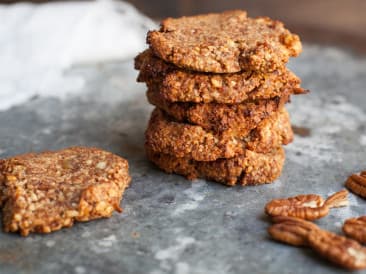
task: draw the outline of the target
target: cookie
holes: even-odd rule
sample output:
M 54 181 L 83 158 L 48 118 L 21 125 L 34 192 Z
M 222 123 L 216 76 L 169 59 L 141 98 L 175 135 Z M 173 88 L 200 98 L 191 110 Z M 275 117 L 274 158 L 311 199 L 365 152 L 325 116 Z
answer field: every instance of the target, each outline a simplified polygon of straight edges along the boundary
M 222 158 L 232 158 L 241 155 L 247 150 L 254 151 L 260 153 L 267 153 L 280 146 L 292 142 L 293 135 L 287 111 L 283 109 L 264 120 L 244 138 L 239 138 L 229 135 L 218 136 L 201 128 L 203 127 L 187 124 L 174 122 L 159 109 L 155 109 L 152 114 L 148 127 L 145 134 L 146 138 L 146 144 L 153 152 L 168 154 L 177 157 L 186 157 L 191 158 L 197 161 L 213 161 Z
M 181 69 L 171 64 L 167 63 L 153 55 L 150 50 L 146 50 L 135 58 L 135 68 L 140 70 L 137 80 L 139 82 L 146 82 L 148 88 L 156 91 L 165 100 L 170 102 L 219 103 L 235 104 L 242 103 L 247 100 L 266 99 L 281 96 L 288 91 L 295 94 L 299 94 L 308 92 L 300 87 L 300 79 L 290 71 L 284 68 L 267 74 L 253 71 L 243 71 L 238 73 L 228 74 L 214 74 L 194 72 Z
M 166 154 L 158 153 L 151 150 L 149 146 L 145 146 L 148 159 L 161 169 L 168 173 L 174 173 L 182 175 L 191 180 L 198 178 L 204 178 L 222 183 L 229 186 L 240 185 L 255 185 L 267 183 L 270 183 L 277 179 L 281 174 L 285 159 L 285 154 L 282 147 L 277 148 L 272 153 L 262 154 L 247 150 L 240 156 L 228 159 L 219 159 L 215 161 L 204 162 L 200 161 L 196 161 L 186 157 L 181 158 Z
M 3 202 L 5 198 L 3 192 L 4 192 L 5 184 L 5 178 L 1 172 L 0 173 L 0 209 L 2 206 Z M 1 159 L 0 161 L 0 170 L 1 168 Z
M 244 137 L 264 119 L 268 117 L 272 114 L 280 110 L 289 99 L 290 97 L 289 93 L 285 94 L 281 97 L 277 97 L 266 100 L 260 100 L 252 101 L 241 104 L 233 104 L 235 105 L 213 103 L 205 104 L 201 103 L 197 104 L 191 103 L 170 103 L 159 96 L 159 93 L 148 89 L 147 93 L 148 101 L 152 104 L 161 109 L 170 116 L 174 118 L 177 122 L 188 123 L 201 126 L 205 130 L 214 132 L 217 134 L 221 134 L 224 132 L 230 132 L 230 134 L 239 137 Z
M 110 217 L 114 210 L 121 212 L 120 203 L 125 188 L 129 185 L 130 180 L 127 161 L 116 155 L 96 148 L 78 147 L 74 147 L 52 152 L 32 153 L 17 156 L 0 161 L 0 174 L 2 174 L 3 225 L 5 232 L 19 232 L 26 237 L 30 232 L 46 233 L 72 226 L 75 221 L 87 221 L 104 217 Z
M 160 30 L 148 32 L 147 41 L 154 54 L 166 61 L 186 69 L 197 71 L 219 73 L 232 73 L 244 70 L 251 71 L 260 71 L 264 72 L 273 71 L 284 66 L 287 62 L 290 56 L 296 56 L 301 52 L 302 48 L 299 37 L 287 30 L 281 22 L 272 20 L 266 17 L 249 18 L 245 11 L 236 10 L 210 14 L 176 18 L 168 18 L 162 21 Z

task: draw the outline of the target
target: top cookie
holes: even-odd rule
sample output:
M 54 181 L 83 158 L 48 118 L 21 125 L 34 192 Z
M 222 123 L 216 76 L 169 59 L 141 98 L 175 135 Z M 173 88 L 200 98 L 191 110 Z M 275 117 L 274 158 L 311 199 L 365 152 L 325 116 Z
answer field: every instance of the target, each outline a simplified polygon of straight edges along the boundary
M 246 12 L 238 10 L 220 13 L 177 18 L 178 19 L 168 18 L 162 21 L 160 31 L 149 31 L 147 41 L 151 48 L 157 56 L 180 67 L 196 71 L 219 73 L 232 73 L 244 70 L 251 70 L 269 72 L 284 66 L 290 56 L 297 56 L 301 51 L 301 43 L 298 36 L 289 32 L 281 22 L 272 20 L 266 17 L 248 18 Z

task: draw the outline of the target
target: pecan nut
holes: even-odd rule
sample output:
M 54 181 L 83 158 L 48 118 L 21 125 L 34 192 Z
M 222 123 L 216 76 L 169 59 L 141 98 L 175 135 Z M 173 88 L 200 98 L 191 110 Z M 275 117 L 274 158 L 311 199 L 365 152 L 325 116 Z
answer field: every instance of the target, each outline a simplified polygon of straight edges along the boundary
M 316 231 L 311 231 L 308 235 L 308 243 L 311 248 L 319 254 L 330 261 L 338 265 L 347 269 L 353 270 L 362 269 L 366 268 L 366 248 L 361 245 L 356 241 L 324 230 L 320 230 Z
M 307 246 L 309 247 L 323 257 L 340 266 L 347 269 L 353 270 L 366 268 L 366 248 L 361 245 L 356 241 L 321 229 L 313 223 L 300 219 L 291 217 L 281 216 L 271 219 L 276 223 L 268 229 L 269 234 L 276 240 L 292 245 L 299 246 Z
M 364 198 L 366 198 L 366 171 L 363 171 L 358 174 L 352 174 L 347 180 L 345 184 L 346 187 L 354 193 Z
M 360 216 L 362 217 L 347 219 L 345 222 L 343 226 L 343 231 L 347 236 L 356 240 L 361 243 L 366 244 L 366 216 Z
M 272 238 L 278 241 L 283 242 L 290 245 L 299 246 L 307 246 L 307 237 L 310 231 L 313 230 L 319 229 L 315 224 L 303 220 L 298 218 L 282 216 L 272 218 L 272 222 L 276 223 L 268 228 L 268 232 Z
M 273 216 L 288 216 L 295 217 L 308 220 L 313 220 L 321 218 L 325 216 L 329 213 L 329 208 L 339 207 L 348 205 L 348 190 L 342 190 L 332 195 L 325 201 L 321 196 L 313 194 L 303 195 L 281 199 L 275 199 L 266 204 L 265 209 L 266 214 Z

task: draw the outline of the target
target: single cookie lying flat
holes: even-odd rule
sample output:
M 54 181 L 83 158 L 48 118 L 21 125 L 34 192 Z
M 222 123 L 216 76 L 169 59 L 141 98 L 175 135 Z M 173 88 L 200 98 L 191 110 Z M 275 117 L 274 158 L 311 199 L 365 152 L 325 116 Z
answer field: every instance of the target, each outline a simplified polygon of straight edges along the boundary
M 155 54 L 166 61 L 172 63 L 177 66 L 196 71 L 220 73 L 231 73 L 243 70 L 268 71 L 273 71 L 284 66 L 290 56 L 296 56 L 302 51 L 301 43 L 298 36 L 289 32 L 281 22 L 272 20 L 266 17 L 248 18 L 245 11 L 236 10 L 219 13 L 177 18 L 178 19 L 169 18 L 162 21 L 160 30 L 148 32 L 147 41 Z
M 87 221 L 103 217 L 110 217 L 114 210 L 121 212 L 120 203 L 124 189 L 129 185 L 130 179 L 128 172 L 128 164 L 126 160 L 111 153 L 96 148 L 78 147 L 70 148 L 53 152 L 31 153 L 0 160 L 0 172 L 2 180 L 3 222 L 5 232 L 19 232 L 26 237 L 30 232 L 48 233 L 66 227 L 72 226 L 74 221 Z
M 146 50 L 135 58 L 135 68 L 140 70 L 137 81 L 147 83 L 148 88 L 157 91 L 162 98 L 169 102 L 183 102 L 206 103 L 214 102 L 232 104 L 241 103 L 246 100 L 265 99 L 281 96 L 288 91 L 295 94 L 305 93 L 306 91 L 300 87 L 300 79 L 290 71 L 284 68 L 268 74 L 258 72 L 246 71 L 230 74 L 211 74 L 194 72 L 181 69 L 171 64 L 167 63 L 153 55 L 150 50 Z
M 152 114 L 148 127 L 145 134 L 146 138 L 146 144 L 153 152 L 168 154 L 177 157 L 187 157 L 199 161 L 213 161 L 219 158 L 230 158 L 238 156 L 244 153 L 246 149 L 260 153 L 267 153 L 280 146 L 291 142 L 293 138 L 293 134 L 288 114 L 285 109 L 273 114 L 272 116 L 264 120 L 244 138 L 239 138 L 235 136 L 219 136 L 206 131 L 199 126 L 174 122 L 159 109 L 155 109 Z
M 235 105 L 212 103 L 207 104 L 181 103 L 169 103 L 159 96 L 159 94 L 149 89 L 147 92 L 148 101 L 152 104 L 163 110 L 178 122 L 187 123 L 201 126 L 204 130 L 214 132 L 218 134 L 228 133 L 233 136 L 240 137 L 244 137 L 264 119 L 268 117 L 272 114 L 279 111 L 289 99 L 290 95 L 286 93 L 281 97 L 277 97 L 272 99 L 252 101 L 241 104 L 233 104 Z
M 270 183 L 276 179 L 281 175 L 282 170 L 285 159 L 285 154 L 282 147 L 277 148 L 273 152 L 266 154 L 262 154 L 247 150 L 240 156 L 228 159 L 221 159 L 214 161 L 206 162 L 196 161 L 186 157 L 180 158 L 166 154 L 158 153 L 151 150 L 149 146 L 145 145 L 148 159 L 167 173 L 174 173 L 182 175 L 191 180 L 198 178 L 204 178 L 222 183 L 232 187 L 237 184 L 244 185 L 252 185 Z

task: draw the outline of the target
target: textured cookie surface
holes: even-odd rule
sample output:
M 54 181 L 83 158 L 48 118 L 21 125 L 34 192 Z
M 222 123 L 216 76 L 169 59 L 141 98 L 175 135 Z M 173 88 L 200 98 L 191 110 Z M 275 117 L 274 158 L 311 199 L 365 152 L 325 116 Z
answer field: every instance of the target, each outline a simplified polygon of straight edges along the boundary
M 279 111 L 289 99 L 289 93 L 285 93 L 282 97 L 278 97 L 266 100 L 257 100 L 244 103 L 231 105 L 227 104 L 211 103 L 207 104 L 201 103 L 196 104 L 192 103 L 171 103 L 159 96 L 159 93 L 149 89 L 147 93 L 148 101 L 152 104 L 163 110 L 170 116 L 174 118 L 177 122 L 188 123 L 201 126 L 204 129 L 208 131 L 212 131 L 218 134 L 228 133 L 237 137 L 244 137 L 264 119 L 268 117 L 272 114 Z
M 272 151 L 283 144 L 287 144 L 292 141 L 293 135 L 287 111 L 283 109 L 264 120 L 244 138 L 238 138 L 229 134 L 219 136 L 209 132 L 205 131 L 202 127 L 183 123 L 174 122 L 159 109 L 155 109 L 152 114 L 146 133 L 146 144 L 153 152 L 168 154 L 177 157 L 187 157 L 199 161 L 213 161 L 219 158 L 230 158 L 238 156 L 249 150 L 261 153 L 268 153 Z
M 265 17 L 249 18 L 245 11 L 236 10 L 219 13 L 177 18 L 178 19 L 169 18 L 162 21 L 160 30 L 148 32 L 147 41 L 155 54 L 164 60 L 177 66 L 196 71 L 220 73 L 231 73 L 243 70 L 272 71 L 284 66 L 290 56 L 297 56 L 301 51 L 301 43 L 298 36 L 289 32 L 282 23 Z
M 5 232 L 20 232 L 24 237 L 32 232 L 47 233 L 66 227 L 72 226 L 74 221 L 86 221 L 98 218 L 111 216 L 114 210 L 121 212 L 120 201 L 125 188 L 129 185 L 130 179 L 128 172 L 128 164 L 126 160 L 111 153 L 96 148 L 78 147 L 70 148 L 53 152 L 31 153 L 17 156 L 0 161 L 0 173 L 2 177 L 3 224 Z
M 4 183 L 5 178 L 4 175 L 0 172 L 0 209 L 2 205 L 5 197 L 4 198 L 4 194 L 5 182 Z M 0 171 L 2 167 L 2 162 L 0 159 Z
M 145 146 L 148 158 L 156 165 L 167 173 L 174 173 L 182 175 L 189 179 L 204 178 L 222 183 L 231 186 L 238 184 L 243 185 L 252 185 L 269 183 L 278 178 L 281 174 L 285 159 L 285 154 L 283 148 L 281 147 L 268 154 L 262 154 L 246 150 L 244 154 L 238 157 L 227 159 L 220 159 L 215 161 L 205 162 L 196 161 L 186 157 L 180 158 L 166 154 L 156 153 L 147 146 Z
M 283 95 L 287 92 L 298 94 L 307 92 L 300 87 L 300 79 L 290 71 L 285 69 L 280 69 L 270 73 L 265 73 L 246 71 L 229 74 L 214 74 L 194 72 L 181 69 L 160 59 L 152 54 L 151 50 L 147 50 L 135 58 L 135 68 L 140 70 L 137 80 L 140 82 L 146 82 L 148 88 L 157 91 L 161 97 L 170 102 L 221 103 L 229 103 L 227 104 L 241 103 L 246 100 L 265 99 Z

